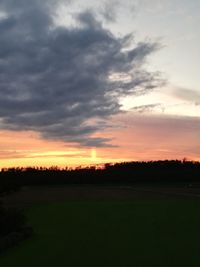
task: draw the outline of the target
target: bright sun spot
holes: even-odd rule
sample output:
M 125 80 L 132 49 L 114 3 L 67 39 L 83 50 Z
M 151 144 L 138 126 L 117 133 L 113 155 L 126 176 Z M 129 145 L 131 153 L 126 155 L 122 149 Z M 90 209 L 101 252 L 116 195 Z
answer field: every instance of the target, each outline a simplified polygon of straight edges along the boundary
M 96 151 L 93 147 L 91 150 L 91 159 L 92 161 L 96 161 L 97 157 L 96 159 Z

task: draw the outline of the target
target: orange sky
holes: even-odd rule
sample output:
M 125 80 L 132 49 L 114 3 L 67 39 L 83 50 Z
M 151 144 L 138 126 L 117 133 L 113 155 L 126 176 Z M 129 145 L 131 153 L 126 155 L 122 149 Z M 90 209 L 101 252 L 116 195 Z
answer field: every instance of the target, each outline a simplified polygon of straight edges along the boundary
M 38 133 L 29 132 L 0 131 L 0 168 L 18 166 L 59 166 L 63 167 L 68 166 L 79 166 L 109 162 L 137 160 L 177 159 L 182 159 L 185 157 L 192 160 L 200 160 L 199 152 L 200 148 L 200 139 L 198 135 L 199 122 L 199 118 L 186 118 L 165 116 L 137 114 L 127 113 L 128 114 L 118 115 L 112 119 L 112 126 L 110 129 L 94 135 L 112 138 L 111 147 L 95 147 L 91 148 L 78 146 L 74 144 L 55 141 L 45 140 L 39 137 Z

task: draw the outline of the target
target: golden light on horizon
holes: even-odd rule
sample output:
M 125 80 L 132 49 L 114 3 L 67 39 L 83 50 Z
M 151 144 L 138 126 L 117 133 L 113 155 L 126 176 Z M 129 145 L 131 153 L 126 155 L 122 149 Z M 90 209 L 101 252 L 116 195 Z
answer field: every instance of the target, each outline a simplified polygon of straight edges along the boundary
M 97 159 L 96 149 L 94 148 L 92 148 L 91 151 L 91 161 L 96 161 Z

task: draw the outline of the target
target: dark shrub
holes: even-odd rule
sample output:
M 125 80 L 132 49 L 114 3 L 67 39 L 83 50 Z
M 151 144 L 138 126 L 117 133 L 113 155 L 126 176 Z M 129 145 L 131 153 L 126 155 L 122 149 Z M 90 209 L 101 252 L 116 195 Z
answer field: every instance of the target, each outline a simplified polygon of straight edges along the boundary
M 24 214 L 20 211 L 15 209 L 6 209 L 1 206 L 0 209 L 0 237 L 8 235 L 11 232 L 19 232 L 19 231 L 24 225 L 26 221 Z
M 21 211 L 14 209 L 6 209 L 1 206 L 0 207 L 0 252 L 16 245 L 22 241 L 23 240 L 28 238 L 32 236 L 34 230 L 30 227 L 25 225 L 26 220 L 24 215 Z
M 0 241 L 0 252 L 1 252 L 7 249 L 16 245 L 21 241 L 23 240 L 23 233 L 17 232 L 13 232 L 9 234 L 8 235 L 1 238 Z
M 28 226 L 26 226 L 21 229 L 21 233 L 23 234 L 24 239 L 28 238 L 32 236 L 34 232 L 32 227 Z

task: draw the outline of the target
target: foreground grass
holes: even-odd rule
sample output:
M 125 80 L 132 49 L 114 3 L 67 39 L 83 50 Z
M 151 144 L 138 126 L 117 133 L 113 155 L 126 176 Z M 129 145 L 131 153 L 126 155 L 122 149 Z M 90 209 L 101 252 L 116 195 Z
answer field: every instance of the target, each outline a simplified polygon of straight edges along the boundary
M 200 266 L 199 246 L 200 234 L 200 201 L 169 201 L 106 202 L 69 202 L 62 204 L 55 204 L 35 207 L 31 208 L 28 212 L 29 221 L 34 228 L 36 233 L 35 237 L 25 242 L 19 246 L 8 251 L 0 256 L 0 266 L 5 267 L 30 267 L 34 266 L 41 267 L 65 266 L 74 267 L 125 267 L 130 266 L 143 267 L 188 266 L 193 267 Z

